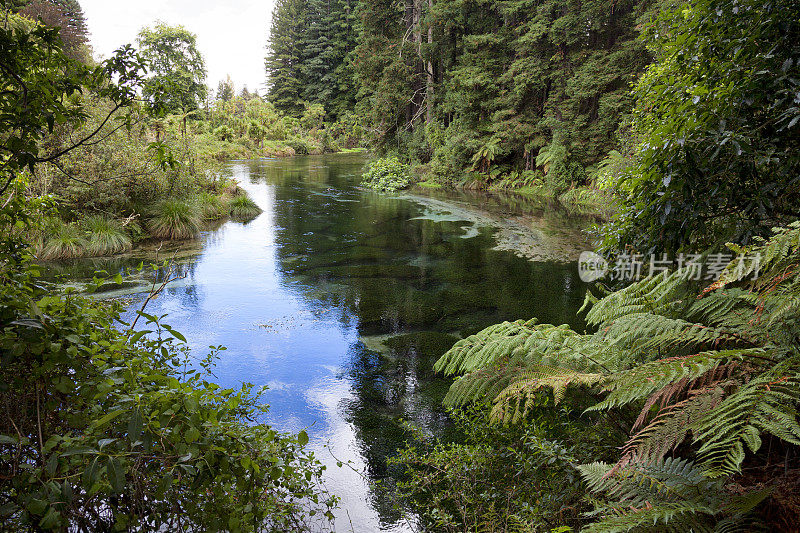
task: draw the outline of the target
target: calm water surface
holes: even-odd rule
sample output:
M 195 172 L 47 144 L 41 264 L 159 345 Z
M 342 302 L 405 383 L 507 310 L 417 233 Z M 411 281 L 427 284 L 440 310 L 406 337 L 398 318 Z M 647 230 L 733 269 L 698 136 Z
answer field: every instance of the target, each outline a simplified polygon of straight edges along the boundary
M 459 338 L 502 320 L 537 317 L 542 321 L 584 326 L 575 316 L 585 293 L 574 262 L 541 261 L 549 257 L 573 257 L 584 245 L 579 236 L 586 223 L 548 208 L 493 196 L 443 193 L 420 196 L 377 194 L 357 187 L 364 160 L 359 154 L 231 163 L 230 172 L 265 212 L 247 224 L 226 222 L 177 255 L 184 278 L 174 282 L 147 309 L 151 314 L 170 314 L 166 322 L 185 334 L 194 356 L 202 357 L 211 345 L 225 345 L 215 370 L 218 383 L 232 387 L 244 381 L 270 387 L 264 398 L 271 406 L 267 421 L 286 431 L 308 430 L 317 457 L 329 465 L 325 487 L 342 498 L 336 531 L 406 531 L 412 528 L 393 508 L 394 501 L 368 482 L 392 477 L 386 462 L 407 436 L 398 421 L 409 420 L 434 434 L 447 435 L 449 424 L 440 402 L 450 383 L 433 375 L 431 364 Z M 132 258 L 80 263 L 69 268 L 72 276 L 80 269 L 121 269 L 140 260 Z M 129 316 L 142 304 L 145 283 L 112 295 L 125 298 Z M 533 261 L 501 248 L 526 248 Z M 337 460 L 350 461 L 352 468 L 336 466 Z

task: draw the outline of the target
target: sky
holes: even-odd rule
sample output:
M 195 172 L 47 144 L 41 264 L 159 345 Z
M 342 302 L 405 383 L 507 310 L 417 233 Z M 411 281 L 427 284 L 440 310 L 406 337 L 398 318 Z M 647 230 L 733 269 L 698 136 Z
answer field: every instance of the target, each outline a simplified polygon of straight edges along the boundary
M 158 20 L 175 25 L 180 24 L 197 35 L 198 48 L 204 57 L 208 74 L 207 85 L 216 90 L 219 81 L 224 79 L 230 74 L 238 93 L 245 84 L 251 92 L 256 88 L 262 95 L 265 80 L 264 65 L 265 48 L 274 0 L 137 0 L 133 1 L 105 0 L 80 0 L 91 34 L 91 42 L 96 57 L 107 57 L 120 46 L 127 43 L 135 44 L 136 35 L 143 26 L 151 26 Z

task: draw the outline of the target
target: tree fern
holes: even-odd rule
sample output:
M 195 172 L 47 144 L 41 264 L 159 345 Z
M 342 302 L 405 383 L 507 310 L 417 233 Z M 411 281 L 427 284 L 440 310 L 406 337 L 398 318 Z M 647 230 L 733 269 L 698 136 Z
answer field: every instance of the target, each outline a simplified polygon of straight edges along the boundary
M 800 446 L 800 428 L 797 409 L 800 399 L 800 222 L 775 231 L 773 238 L 747 248 L 730 246 L 737 255 L 714 283 L 704 286 L 691 280 L 686 269 L 654 276 L 602 297 L 586 295 L 587 322 L 598 328 L 594 334 L 579 334 L 564 326 L 539 324 L 534 320 L 502 323 L 459 342 L 436 363 L 436 370 L 451 375 L 465 374 L 455 381 L 445 400 L 451 406 L 483 401 L 492 402 L 491 417 L 505 423 L 523 423 L 544 393 L 552 394 L 556 404 L 571 398 L 599 398 L 585 413 L 614 412 L 627 419 L 630 435 L 614 462 L 583 465 L 579 469 L 590 490 L 603 496 L 596 501 L 596 521 L 587 531 L 693 531 L 731 530 L 751 508 L 768 495 L 768 488 L 756 486 L 732 495 L 725 482 L 740 474 L 747 458 L 765 453 L 762 443 L 767 436 L 785 446 Z

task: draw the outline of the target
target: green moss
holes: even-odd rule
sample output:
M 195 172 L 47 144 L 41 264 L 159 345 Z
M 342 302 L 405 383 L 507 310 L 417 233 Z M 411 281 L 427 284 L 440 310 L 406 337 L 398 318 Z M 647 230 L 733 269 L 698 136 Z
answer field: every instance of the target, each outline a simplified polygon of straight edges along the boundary
M 440 189 L 443 187 L 441 183 L 431 180 L 427 180 L 420 182 L 416 183 L 416 185 L 423 188 L 434 189 Z

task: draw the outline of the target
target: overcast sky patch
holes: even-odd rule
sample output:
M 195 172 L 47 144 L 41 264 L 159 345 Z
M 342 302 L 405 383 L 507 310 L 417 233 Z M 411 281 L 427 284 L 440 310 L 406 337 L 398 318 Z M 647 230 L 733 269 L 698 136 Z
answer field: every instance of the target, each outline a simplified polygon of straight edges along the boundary
M 198 47 L 206 62 L 209 87 L 216 89 L 218 82 L 230 74 L 236 86 L 237 92 L 245 85 L 251 90 L 258 89 L 262 94 L 265 81 L 264 60 L 270 17 L 275 0 L 231 0 L 224 2 L 205 0 L 139 0 L 135 2 L 127 2 L 103 0 L 81 0 L 91 34 L 91 41 L 96 56 L 108 56 L 121 45 L 128 43 L 135 44 L 136 35 L 143 26 L 152 26 L 157 19 L 172 24 L 181 24 L 198 36 Z

